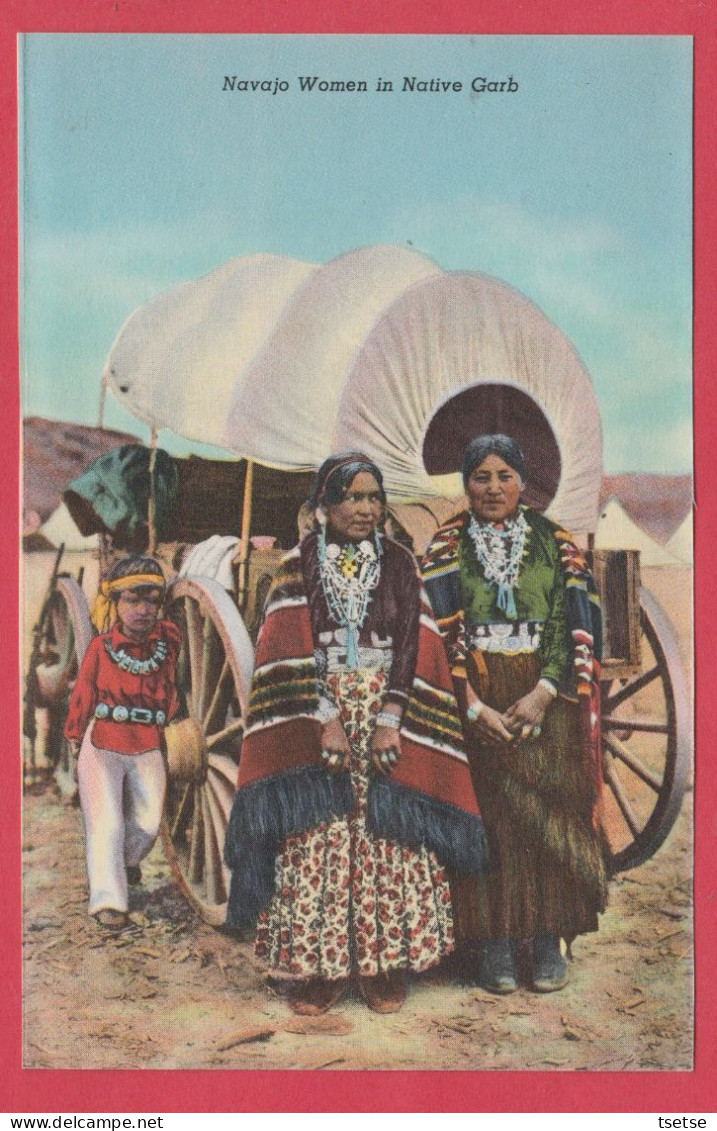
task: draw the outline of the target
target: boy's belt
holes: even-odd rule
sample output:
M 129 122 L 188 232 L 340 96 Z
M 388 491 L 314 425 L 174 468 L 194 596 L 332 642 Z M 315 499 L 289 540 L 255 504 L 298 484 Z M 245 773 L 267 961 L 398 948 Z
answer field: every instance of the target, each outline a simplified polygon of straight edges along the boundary
M 122 705 L 111 706 L 105 703 L 100 703 L 95 708 L 94 717 L 99 720 L 110 720 L 114 722 L 164 726 L 166 722 L 166 713 L 161 710 L 153 710 L 141 707 L 129 707 Z

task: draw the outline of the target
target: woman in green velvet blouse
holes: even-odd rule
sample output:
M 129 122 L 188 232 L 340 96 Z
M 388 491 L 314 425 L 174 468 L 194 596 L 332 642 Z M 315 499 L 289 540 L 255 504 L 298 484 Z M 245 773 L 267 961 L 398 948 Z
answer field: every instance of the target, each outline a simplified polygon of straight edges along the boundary
M 595 588 L 581 553 L 565 531 L 519 501 L 525 472 L 522 454 L 513 439 L 502 435 L 484 435 L 470 442 L 463 456 L 463 476 L 470 507 L 436 532 L 423 562 L 423 577 L 447 651 L 461 712 L 475 786 L 491 850 L 492 872 L 464 915 L 464 931 L 483 940 L 477 980 L 495 993 L 510 993 L 518 984 L 518 943 L 530 943 L 530 983 L 539 993 L 560 989 L 568 979 L 561 941 L 595 929 L 606 898 L 605 850 L 599 822 L 600 775 L 598 708 L 600 637 L 600 610 Z

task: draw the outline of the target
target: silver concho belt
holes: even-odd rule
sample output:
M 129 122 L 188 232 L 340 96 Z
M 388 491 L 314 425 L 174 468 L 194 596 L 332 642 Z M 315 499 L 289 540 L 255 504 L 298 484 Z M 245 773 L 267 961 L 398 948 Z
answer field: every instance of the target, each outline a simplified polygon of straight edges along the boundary
M 531 652 L 539 649 L 544 622 L 534 621 L 517 621 L 519 622 L 474 624 L 468 627 L 468 642 L 470 650 L 504 653 Z
M 148 708 L 136 707 L 129 707 L 122 705 L 111 706 L 105 703 L 100 703 L 95 707 L 94 717 L 99 720 L 109 720 L 113 722 L 163 726 L 166 722 L 166 713 L 161 710 L 154 711 Z
M 390 671 L 393 653 L 391 648 L 361 647 L 357 648 L 357 668 L 375 672 Z M 335 645 L 324 650 L 316 650 L 317 668 L 322 675 L 340 672 L 346 669 L 346 648 Z

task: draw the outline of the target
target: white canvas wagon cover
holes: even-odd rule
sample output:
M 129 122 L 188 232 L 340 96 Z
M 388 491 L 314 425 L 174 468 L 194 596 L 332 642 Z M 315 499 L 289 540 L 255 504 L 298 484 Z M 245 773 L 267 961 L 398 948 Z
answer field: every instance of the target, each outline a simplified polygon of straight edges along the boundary
M 363 449 L 383 470 L 388 493 L 395 501 L 456 493 L 456 479 L 441 478 L 457 472 L 464 442 L 481 431 L 504 431 L 513 434 L 525 452 L 529 493 L 552 516 L 579 532 L 595 528 L 602 467 L 600 414 L 589 376 L 568 339 L 530 300 L 500 280 L 479 273 L 446 271 L 415 250 L 375 245 L 346 252 L 321 267 L 274 255 L 255 255 L 234 259 L 199 279 L 174 288 L 132 313 L 110 350 L 103 377 L 116 397 L 139 419 L 192 440 L 214 444 L 273 468 L 304 471 L 316 467 L 328 454 L 348 449 Z

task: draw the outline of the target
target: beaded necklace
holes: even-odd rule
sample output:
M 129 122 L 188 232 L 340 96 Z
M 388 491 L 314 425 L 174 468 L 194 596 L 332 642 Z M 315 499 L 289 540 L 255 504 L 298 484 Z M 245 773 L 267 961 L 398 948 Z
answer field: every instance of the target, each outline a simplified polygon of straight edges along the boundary
M 319 530 L 318 545 L 318 557 L 322 587 L 330 614 L 337 623 L 347 631 L 346 655 L 347 668 L 354 669 L 358 667 L 358 641 L 359 631 L 365 620 L 373 591 L 378 584 L 380 576 L 380 543 L 366 539 L 357 544 L 349 543 L 342 547 L 334 543 L 327 544 L 324 527 Z
M 521 510 L 512 522 L 505 522 L 500 528 L 490 523 L 482 523 L 471 513 L 468 529 L 475 551 L 477 559 L 483 570 L 486 581 L 497 586 L 497 607 L 505 612 L 508 618 L 515 619 L 517 615 L 513 591 L 518 585 L 518 577 L 529 527 L 524 515 Z
M 113 650 L 110 640 L 105 640 L 105 649 L 110 659 L 119 666 L 119 668 L 132 674 L 147 675 L 150 671 L 156 672 L 165 660 L 168 652 L 167 643 L 163 640 L 158 641 L 151 656 L 144 660 L 140 660 L 127 653 L 123 646 Z

